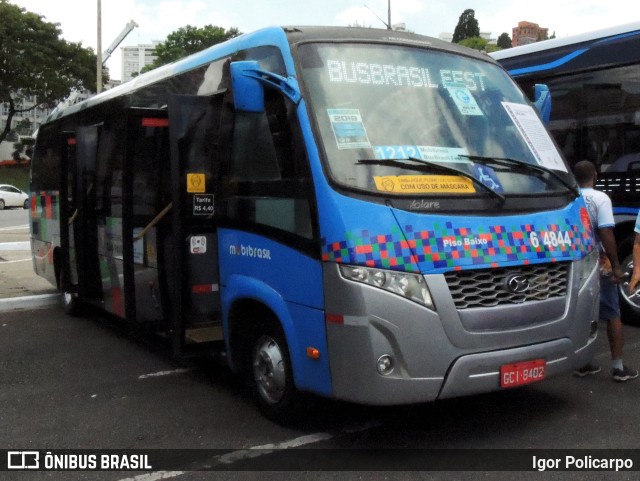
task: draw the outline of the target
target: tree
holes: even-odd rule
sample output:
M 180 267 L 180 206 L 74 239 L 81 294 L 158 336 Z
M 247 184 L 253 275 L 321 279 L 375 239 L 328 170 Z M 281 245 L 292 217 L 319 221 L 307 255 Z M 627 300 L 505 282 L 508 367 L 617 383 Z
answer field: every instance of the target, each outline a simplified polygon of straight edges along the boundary
M 188 25 L 169 34 L 165 42 L 158 44 L 155 49 L 156 58 L 152 64 L 143 68 L 141 72 L 145 72 L 166 64 L 174 62 L 194 53 L 201 51 L 211 46 L 225 41 L 238 36 L 242 33 L 236 28 L 232 27 L 228 31 L 221 27 L 209 25 L 199 28 Z
M 507 49 L 512 47 L 512 40 L 509 35 L 508 33 L 504 32 L 498 37 L 497 42 L 497 46 L 501 48 L 502 49 Z
M 459 18 L 458 24 L 455 28 L 452 41 L 453 43 L 457 43 L 467 38 L 480 37 L 480 31 L 478 22 L 475 16 L 475 11 L 472 9 L 466 9 Z
M 96 56 L 91 49 L 83 48 L 80 43 L 68 42 L 61 38 L 61 31 L 58 24 L 44 21 L 44 17 L 12 4 L 5 0 L 0 0 L 0 79 L 0 104 L 8 104 L 6 123 L 0 133 L 0 141 L 4 140 L 11 131 L 12 120 L 16 113 L 29 111 L 39 107 L 53 106 L 68 95 L 73 88 L 96 90 Z M 27 99 L 36 99 L 31 107 L 23 107 L 23 101 Z
M 478 36 L 479 37 L 472 37 L 466 38 L 460 41 L 459 44 L 473 49 L 481 51 L 485 51 L 488 43 L 488 41 Z

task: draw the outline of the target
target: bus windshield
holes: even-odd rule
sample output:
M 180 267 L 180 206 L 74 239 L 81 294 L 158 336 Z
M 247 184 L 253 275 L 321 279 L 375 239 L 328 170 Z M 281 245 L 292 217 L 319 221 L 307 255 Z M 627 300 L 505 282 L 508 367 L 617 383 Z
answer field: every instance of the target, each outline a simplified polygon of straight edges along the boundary
M 490 62 L 456 54 L 407 46 L 353 43 L 317 43 L 302 45 L 299 50 L 303 81 L 307 90 L 310 107 L 321 138 L 328 174 L 337 185 L 377 195 L 397 194 L 418 196 L 452 194 L 487 195 L 489 188 L 501 196 L 549 193 L 566 194 L 575 184 L 562 158 L 534 109 L 505 71 Z

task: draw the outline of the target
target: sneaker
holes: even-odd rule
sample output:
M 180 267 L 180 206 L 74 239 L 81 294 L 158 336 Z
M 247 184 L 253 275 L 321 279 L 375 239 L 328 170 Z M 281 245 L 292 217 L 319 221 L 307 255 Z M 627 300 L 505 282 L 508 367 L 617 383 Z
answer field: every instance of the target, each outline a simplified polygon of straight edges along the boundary
M 580 377 L 584 377 L 589 375 L 593 375 L 600 372 L 601 370 L 602 369 L 598 366 L 590 363 L 576 370 L 572 373 L 576 376 Z M 637 371 L 636 374 L 637 376 Z
M 637 378 L 639 374 L 637 370 L 626 367 L 628 366 L 623 366 L 623 369 L 613 369 L 612 374 L 614 380 L 618 382 L 622 382 Z

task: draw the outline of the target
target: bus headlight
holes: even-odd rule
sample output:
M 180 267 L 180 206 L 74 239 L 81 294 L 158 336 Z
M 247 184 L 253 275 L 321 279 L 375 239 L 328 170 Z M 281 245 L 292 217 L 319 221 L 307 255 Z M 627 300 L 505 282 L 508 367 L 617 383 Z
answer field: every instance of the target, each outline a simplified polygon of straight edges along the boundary
M 419 274 L 407 273 L 378 269 L 357 266 L 341 265 L 339 267 L 341 275 L 346 279 L 380 288 L 399 295 L 413 301 L 432 309 L 434 308 L 432 299 L 423 276 Z
M 590 253 L 581 260 L 577 262 L 578 285 L 578 289 L 582 288 L 588 278 L 596 267 L 598 263 L 599 257 L 599 253 L 598 249 L 593 249 Z

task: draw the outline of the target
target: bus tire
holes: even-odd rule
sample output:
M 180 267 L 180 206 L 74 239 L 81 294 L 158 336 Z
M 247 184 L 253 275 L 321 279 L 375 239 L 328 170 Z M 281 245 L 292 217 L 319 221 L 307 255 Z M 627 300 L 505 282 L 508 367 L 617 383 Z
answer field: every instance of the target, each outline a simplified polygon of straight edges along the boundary
M 622 268 L 625 273 L 626 282 L 621 282 L 618 286 L 620 304 L 621 316 L 622 321 L 626 324 L 634 326 L 640 326 L 640 295 L 631 297 L 628 288 L 628 280 L 630 279 L 633 268 L 633 257 L 630 253 L 622 262 Z
M 269 418 L 281 424 L 288 424 L 296 421 L 300 413 L 299 406 L 299 394 L 295 388 L 289 352 L 284 335 L 280 327 L 271 324 L 253 338 L 251 353 L 250 379 L 253 392 L 260 410 Z
M 80 305 L 81 303 L 77 294 L 64 289 L 60 295 L 62 308 L 66 314 L 74 317 L 79 315 L 81 310 Z

